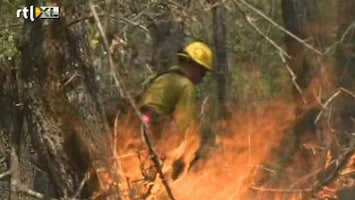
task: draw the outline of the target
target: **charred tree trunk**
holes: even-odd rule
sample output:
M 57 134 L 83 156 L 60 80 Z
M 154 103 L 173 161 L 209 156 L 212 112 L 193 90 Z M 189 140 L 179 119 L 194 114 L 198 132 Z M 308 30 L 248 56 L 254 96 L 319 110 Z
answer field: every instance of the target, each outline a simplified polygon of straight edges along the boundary
M 79 9 L 79 2 L 57 1 L 58 5 L 66 11 L 59 20 L 50 20 L 45 23 L 39 19 L 34 22 L 25 22 L 20 43 L 20 50 L 22 54 L 21 72 L 24 84 L 24 104 L 25 116 L 28 122 L 29 132 L 36 150 L 39 155 L 42 166 L 48 173 L 57 197 L 71 197 L 76 194 L 85 175 L 91 168 L 107 167 L 106 159 L 111 158 L 109 139 L 110 135 L 99 97 L 98 87 L 95 81 L 95 73 L 91 63 L 86 30 L 84 22 L 75 23 L 67 26 L 71 21 L 78 18 Z M 82 193 L 84 197 L 89 196 L 98 188 L 94 180 L 89 182 Z M 27 1 L 27 5 L 36 5 L 34 1 Z

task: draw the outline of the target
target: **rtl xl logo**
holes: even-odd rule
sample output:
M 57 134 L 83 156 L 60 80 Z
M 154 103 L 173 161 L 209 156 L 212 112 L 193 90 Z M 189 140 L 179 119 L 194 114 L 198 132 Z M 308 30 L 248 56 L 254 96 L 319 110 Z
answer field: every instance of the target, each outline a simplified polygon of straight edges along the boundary
M 42 6 L 38 7 L 31 5 L 32 6 L 21 8 L 23 9 L 18 9 L 16 14 L 17 18 L 20 18 L 22 16 L 25 20 L 29 19 L 30 21 L 34 21 L 38 18 L 45 19 L 56 19 L 60 18 L 60 8 L 57 6 Z

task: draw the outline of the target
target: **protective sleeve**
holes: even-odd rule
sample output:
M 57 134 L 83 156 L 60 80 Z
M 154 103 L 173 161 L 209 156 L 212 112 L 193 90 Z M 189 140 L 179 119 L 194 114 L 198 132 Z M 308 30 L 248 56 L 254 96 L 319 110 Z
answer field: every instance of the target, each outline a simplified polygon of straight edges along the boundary
M 185 85 L 182 90 L 180 97 L 177 102 L 174 112 L 174 117 L 178 131 L 180 131 L 183 133 L 189 128 L 196 123 L 196 92 L 195 88 L 193 84 L 189 85 Z

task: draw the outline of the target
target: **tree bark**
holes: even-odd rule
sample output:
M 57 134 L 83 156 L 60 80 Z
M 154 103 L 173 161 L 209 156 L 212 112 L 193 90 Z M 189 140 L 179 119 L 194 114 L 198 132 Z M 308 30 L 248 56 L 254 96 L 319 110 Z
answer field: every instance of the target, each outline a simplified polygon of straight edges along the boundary
M 338 34 L 338 38 L 340 42 L 337 49 L 337 63 L 336 67 L 337 85 L 347 89 L 353 93 L 355 93 L 355 30 L 354 25 L 355 15 L 354 11 L 355 7 L 355 2 L 350 0 L 341 0 L 339 6 L 339 18 L 338 16 L 339 23 Z M 341 135 L 347 134 L 355 131 L 355 127 L 353 120 L 355 116 L 355 99 L 348 95 L 343 95 L 339 101 L 339 118 L 338 120 L 340 124 L 338 126 Z
M 320 109 L 316 107 L 316 96 L 312 88 L 321 88 L 323 92 L 328 89 L 322 88 L 322 84 L 316 85 L 312 81 L 316 79 L 321 67 L 324 67 L 320 64 L 321 58 L 317 54 L 308 49 L 302 43 L 285 33 L 285 43 L 287 52 L 291 57 L 287 62 L 297 77 L 296 81 L 302 90 L 301 94 L 298 89 L 293 84 L 293 99 L 295 107 L 294 110 L 297 120 L 292 128 L 287 133 L 280 148 L 279 158 L 280 175 L 285 176 L 286 182 L 293 179 L 288 180 L 288 177 L 292 177 L 299 176 L 310 173 L 322 163 L 317 161 L 309 148 L 305 148 L 307 144 L 313 144 L 321 146 L 325 145 L 322 140 L 325 136 L 317 133 L 319 126 L 313 123 Z M 315 0 L 282 0 L 281 3 L 283 20 L 285 28 L 290 32 L 317 48 L 321 48 L 322 34 L 320 30 L 320 18 L 318 10 L 318 2 Z M 294 166 L 293 175 L 284 173 L 290 166 Z M 314 180 L 309 179 L 305 186 Z M 319 152 L 322 155 L 326 152 Z
M 223 4 L 213 7 L 213 36 L 215 56 L 215 75 L 217 82 L 217 111 L 218 119 L 225 119 L 227 112 L 226 106 L 227 98 L 228 70 L 228 66 L 226 46 L 226 42 L 227 38 L 226 39 L 225 11 Z M 215 3 L 219 3 L 216 0 Z
M 31 188 L 33 183 L 34 168 L 31 166 L 30 161 L 33 157 L 31 153 L 31 148 L 30 141 L 24 135 L 24 127 L 23 106 L 20 87 L 21 83 L 20 76 L 16 59 L 14 59 L 2 63 L 0 70 L 0 126 L 0 147 L 1 145 L 0 154 L 0 173 L 4 172 L 12 169 L 11 163 L 13 163 L 15 159 L 23 165 L 17 169 L 16 173 L 12 172 L 9 176 L 0 181 L 2 183 L 7 185 L 3 187 L 10 191 L 14 189 L 13 184 L 21 180 L 21 185 Z M 3 192 L 0 196 L 1 199 L 19 199 L 17 198 L 29 199 L 14 192 Z M 11 156 L 12 149 L 13 149 L 16 156 Z
M 282 15 L 285 27 L 289 31 L 300 38 L 305 40 L 312 45 L 319 47 L 320 45 L 321 36 L 319 30 L 320 23 L 317 0 L 281 0 L 282 11 Z M 291 57 L 288 62 L 297 77 L 296 81 L 304 92 L 309 86 L 311 81 L 316 75 L 316 64 L 315 59 L 317 55 L 309 50 L 301 43 L 296 40 L 287 34 L 285 36 L 285 41 L 287 52 Z M 304 94 L 300 94 L 298 90 L 293 85 L 293 95 L 296 106 L 296 114 L 300 114 L 306 106 L 303 100 L 307 102 L 312 102 L 312 99 L 307 99 L 308 97 Z
M 336 56 L 337 60 L 336 70 L 337 82 L 337 86 L 345 88 L 355 94 L 355 28 L 354 24 L 355 16 L 355 2 L 351 0 L 339 0 L 338 21 L 338 39 L 340 42 L 337 48 L 337 52 Z M 343 93 L 334 103 L 335 107 L 334 111 L 336 132 L 340 142 L 344 147 L 348 142 L 355 137 L 350 134 L 355 132 L 355 125 L 354 121 L 355 117 L 355 98 Z M 338 192 L 339 200 L 349 200 L 354 198 L 355 190 L 355 186 L 348 188 L 344 188 Z
M 183 48 L 184 38 L 184 22 L 180 19 L 175 18 L 170 9 L 168 5 L 164 3 L 156 4 L 159 13 L 161 12 L 159 16 L 152 19 L 152 23 L 150 27 L 150 32 L 152 36 L 152 54 L 151 63 L 155 70 L 159 72 L 166 70 L 172 65 L 176 63 L 176 53 Z
M 71 197 L 76 194 L 81 182 L 88 171 L 93 168 L 109 167 L 108 159 L 112 156 L 109 131 L 99 96 L 99 89 L 95 80 L 95 75 L 90 56 L 90 50 L 88 46 L 87 33 L 84 22 L 79 22 L 67 27 L 71 20 L 78 18 L 79 9 L 79 2 L 57 1 L 58 5 L 66 11 L 59 20 L 51 20 L 44 23 L 40 20 L 33 22 L 25 22 L 20 43 L 20 48 L 22 55 L 21 73 L 24 83 L 24 100 L 25 116 L 28 122 L 29 131 L 34 145 L 43 166 L 48 172 L 50 179 L 54 186 L 56 197 Z M 89 182 L 82 193 L 83 196 L 89 196 L 98 188 L 97 183 L 94 179 L 93 182 Z M 34 1 L 27 1 L 27 5 L 36 5 Z

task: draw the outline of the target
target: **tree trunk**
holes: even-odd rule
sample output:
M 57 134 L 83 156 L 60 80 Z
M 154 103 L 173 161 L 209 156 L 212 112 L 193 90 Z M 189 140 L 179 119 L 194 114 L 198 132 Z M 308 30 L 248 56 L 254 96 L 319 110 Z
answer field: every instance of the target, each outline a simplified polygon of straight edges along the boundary
M 176 63 L 176 53 L 183 48 L 184 38 L 184 23 L 182 20 L 175 17 L 169 7 L 163 3 L 156 4 L 158 11 L 162 13 L 156 18 L 152 19 L 152 23 L 150 27 L 150 32 L 152 36 L 152 54 L 151 63 L 155 70 L 156 71 L 160 72 L 168 69 L 172 64 Z
M 285 41 L 287 52 L 291 57 L 287 62 L 297 77 L 296 81 L 302 91 L 300 92 L 293 84 L 293 97 L 295 108 L 295 114 L 298 119 L 292 129 L 288 131 L 282 145 L 279 149 L 282 151 L 280 157 L 281 161 L 279 161 L 280 165 L 281 173 L 289 167 L 294 166 L 293 175 L 283 174 L 285 178 L 298 176 L 312 172 L 320 163 L 315 159 L 311 149 L 305 148 L 307 144 L 323 146 L 325 142 L 320 138 L 326 137 L 317 133 L 318 127 L 313 123 L 319 111 L 317 107 L 316 96 L 314 92 L 314 88 L 321 89 L 327 91 L 321 84 L 314 85 L 314 81 L 317 77 L 320 70 L 323 66 L 320 64 L 321 58 L 314 52 L 292 37 L 286 34 Z M 320 23 L 318 7 L 318 2 L 315 0 L 282 0 L 281 3 L 284 25 L 287 30 L 305 41 L 316 48 L 321 48 L 322 34 L 320 30 Z M 308 182 L 303 184 L 307 185 L 314 180 L 308 180 Z M 322 155 L 326 152 L 320 152 Z
M 213 7 L 213 36 L 215 51 L 215 75 L 217 82 L 217 111 L 218 119 L 225 119 L 227 112 L 226 106 L 227 96 L 227 89 L 228 77 L 227 79 L 228 71 L 228 66 L 226 46 L 226 40 L 225 11 L 223 4 Z M 216 4 L 219 1 L 215 1 Z
M 314 46 L 319 47 L 321 36 L 319 30 L 320 23 L 317 0 L 281 0 L 282 11 L 282 15 L 285 27 L 290 32 Z M 316 69 L 316 64 L 315 59 L 317 55 L 308 49 L 301 43 L 287 34 L 285 36 L 285 41 L 287 53 L 292 57 L 287 61 L 297 77 L 296 81 L 304 92 L 309 87 L 310 83 L 316 74 L 315 67 Z M 300 114 L 306 106 L 303 100 L 307 102 L 312 102 L 312 100 L 304 94 L 300 94 L 296 87 L 293 87 L 293 94 L 296 105 L 296 114 Z
M 337 81 L 339 87 L 342 87 L 347 89 L 353 93 L 355 93 L 355 30 L 354 25 L 355 15 L 354 11 L 355 7 L 355 2 L 351 0 L 341 0 L 339 7 L 339 18 L 338 39 L 342 42 L 338 45 L 337 52 L 337 61 L 336 74 L 338 82 Z M 349 95 L 343 95 L 339 102 L 339 109 L 340 114 L 339 123 L 339 130 L 341 135 L 347 134 L 355 131 L 354 121 L 353 120 L 355 116 L 355 99 Z
M 339 23 L 338 32 L 338 39 L 340 42 L 337 49 L 337 58 L 336 73 L 338 86 L 345 88 L 355 94 L 355 29 L 354 25 L 355 15 L 355 1 L 351 0 L 340 0 L 339 4 L 338 25 Z M 354 121 L 355 117 L 355 98 L 347 94 L 343 94 L 337 98 L 337 99 L 334 103 L 335 107 L 334 111 L 336 131 L 340 142 L 344 146 L 355 137 L 350 134 L 355 132 L 355 125 Z M 339 192 L 339 200 L 349 200 L 354 198 L 355 190 L 354 186 L 350 188 L 345 188 Z
M 15 105 L 18 100 L 16 97 L 16 86 L 13 74 L 15 70 L 14 62 L 9 63 L 2 63 L 0 70 L 0 126 L 0 173 L 4 173 L 6 171 L 10 169 L 10 161 L 11 157 L 10 155 L 12 139 L 11 135 L 17 135 L 14 133 L 19 133 L 17 129 L 19 120 L 17 118 L 19 113 L 19 109 Z M 0 187 L 6 190 L 10 190 L 10 176 L 0 179 Z M 0 193 L 0 199 L 10 199 L 10 192 L 6 191 Z
M 33 22 L 25 22 L 20 43 L 20 48 L 22 55 L 21 73 L 24 83 L 24 100 L 25 116 L 28 122 L 29 131 L 35 148 L 39 155 L 42 166 L 46 169 L 53 184 L 57 197 L 70 197 L 76 194 L 84 175 L 92 168 L 110 167 L 107 159 L 111 158 L 110 139 L 109 131 L 99 97 L 99 90 L 95 78 L 94 70 L 91 63 L 86 30 L 84 21 L 67 26 L 71 21 L 78 18 L 79 9 L 79 2 L 65 2 L 57 1 L 58 5 L 67 12 L 61 14 L 61 18 L 57 20 L 48 20 L 45 25 L 40 19 Z M 83 196 L 89 196 L 98 188 L 94 180 L 84 188 Z M 34 1 L 27 1 L 27 5 L 36 5 Z

